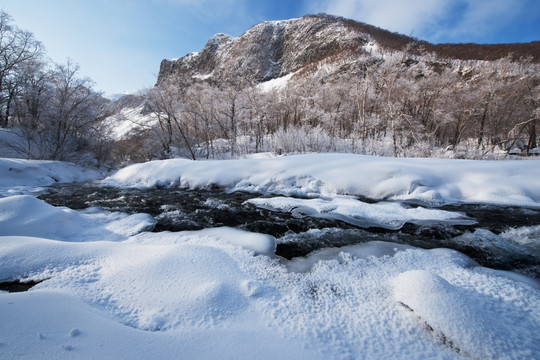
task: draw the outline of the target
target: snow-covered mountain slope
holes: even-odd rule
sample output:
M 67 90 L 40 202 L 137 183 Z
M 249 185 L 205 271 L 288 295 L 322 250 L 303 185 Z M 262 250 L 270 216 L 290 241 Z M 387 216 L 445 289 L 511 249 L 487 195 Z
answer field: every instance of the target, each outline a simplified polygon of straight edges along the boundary
M 336 74 L 342 72 L 361 71 L 363 64 L 381 60 L 381 53 L 403 50 L 409 44 L 415 44 L 414 49 L 415 54 L 427 54 L 433 52 L 444 58 L 460 58 L 468 60 L 493 60 L 504 57 L 511 53 L 517 56 L 530 56 L 538 60 L 538 43 L 491 45 L 465 44 L 447 44 L 435 45 L 369 25 L 342 18 L 322 14 L 281 21 L 268 21 L 255 25 L 237 38 L 224 34 L 215 34 L 200 52 L 192 53 L 176 59 L 164 59 L 161 64 L 157 84 L 171 80 L 184 85 L 203 80 L 215 83 L 229 82 L 242 87 L 282 77 L 301 70 L 309 72 L 320 63 L 332 63 Z
M 357 51 L 369 41 L 369 36 L 353 31 L 343 22 L 327 17 L 305 17 L 282 21 L 268 21 L 256 25 L 237 38 L 222 34 L 218 34 L 211 38 L 201 52 L 189 54 L 177 60 L 162 60 L 158 80 L 158 84 L 172 77 L 177 80 L 208 79 L 218 82 L 227 80 L 246 84 L 259 83 L 284 76 L 296 71 L 310 64 L 347 50 Z
M 365 121 L 379 122 L 398 117 L 395 111 L 402 109 L 404 115 L 428 128 L 423 132 L 442 134 L 451 131 L 446 129 L 434 131 L 435 123 L 450 122 L 460 115 L 448 116 L 449 109 L 478 105 L 476 112 L 489 112 L 491 104 L 479 106 L 480 100 L 462 101 L 460 90 L 472 84 L 475 89 L 486 89 L 505 82 L 509 87 L 510 79 L 532 79 L 539 66 L 538 43 L 490 45 L 462 44 L 432 44 L 351 20 L 322 14 L 287 20 L 263 22 L 254 26 L 238 37 L 221 34 L 214 35 L 201 51 L 162 61 L 154 94 L 140 97 L 140 103 L 118 99 L 114 117 L 109 118 L 112 139 L 128 138 L 130 131 L 140 125 L 151 125 L 153 120 L 143 112 L 152 108 L 145 99 L 155 97 L 153 110 L 164 113 L 164 96 L 175 98 L 176 103 L 167 111 L 184 112 L 187 103 L 194 99 L 202 99 L 189 109 L 191 126 L 198 129 L 200 123 L 215 118 L 214 107 L 199 88 L 208 90 L 210 98 L 237 98 L 230 94 L 251 93 L 251 103 L 272 90 L 282 93 L 277 101 L 265 99 L 272 111 L 265 111 L 262 104 L 250 105 L 279 124 L 293 121 L 296 126 L 301 122 L 314 126 L 335 117 L 348 122 L 355 122 L 359 116 Z M 529 68 L 495 59 L 507 58 L 511 53 L 515 58 L 530 58 L 533 64 Z M 298 99 L 297 104 L 274 104 L 284 98 Z M 456 89 L 456 98 L 447 99 L 453 95 L 441 94 L 445 89 Z M 499 132 L 485 137 L 505 139 L 506 135 Z M 460 126 L 456 134 L 445 136 L 449 138 L 463 137 Z M 279 113 L 286 105 L 289 109 L 278 116 L 271 116 L 270 112 Z M 331 98 L 340 98 L 333 104 L 321 104 Z M 248 115 L 243 115 L 245 121 L 253 120 L 253 111 Z M 451 104 L 440 111 L 435 107 L 446 103 Z M 436 142 L 448 145 L 451 141 L 445 138 Z M 229 89 L 229 95 L 219 94 L 222 89 Z M 229 138 L 229 134 L 218 134 L 218 138 Z M 400 108 L 384 112 L 391 105 Z M 379 124 L 367 124 L 378 129 Z M 205 139 L 212 135 L 208 129 Z M 305 102 L 304 110 L 298 107 Z M 222 125 L 227 119 L 219 119 Z M 241 110 L 237 107 L 235 117 Z M 220 109 L 222 117 L 226 110 Z M 484 134 L 486 129 L 476 131 Z M 502 94 L 510 91 L 501 89 Z

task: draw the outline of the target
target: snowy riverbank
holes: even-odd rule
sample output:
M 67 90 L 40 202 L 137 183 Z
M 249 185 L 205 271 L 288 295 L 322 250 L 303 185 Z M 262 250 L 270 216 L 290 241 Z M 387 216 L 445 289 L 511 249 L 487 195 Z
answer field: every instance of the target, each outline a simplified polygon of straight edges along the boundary
M 540 358 L 540 283 L 523 275 L 481 267 L 465 255 L 448 249 L 425 250 L 402 244 L 372 241 L 358 245 L 320 250 L 306 257 L 289 261 L 274 255 L 276 240 L 270 236 L 225 227 L 183 232 L 146 232 L 154 224 L 148 215 L 107 212 L 95 208 L 83 211 L 51 206 L 27 194 L 0 198 L 0 282 L 19 279 L 43 281 L 25 293 L 0 293 L 0 358 L 81 359 L 107 358 L 130 359 L 164 358 L 277 359 L 344 359 L 367 358 L 420 359 L 503 358 Z M 181 186 L 194 187 L 217 185 L 230 189 L 281 195 L 272 199 L 256 198 L 252 204 L 287 211 L 296 206 L 306 213 L 348 217 L 368 221 L 464 221 L 463 215 L 426 206 L 464 202 L 540 207 L 540 161 L 493 162 L 419 159 L 391 159 L 339 154 L 321 155 L 314 154 L 279 158 L 196 162 L 181 160 L 158 161 L 126 167 L 102 182 L 125 187 Z M 17 168 L 2 162 L 7 168 L 34 170 L 3 171 L 2 187 L 20 186 L 21 173 L 28 186 L 45 186 L 59 179 L 86 179 L 74 168 L 57 167 L 49 172 L 47 163 L 31 164 L 20 160 Z M 537 226 L 508 231 L 505 236 L 520 236 L 536 242 Z M 375 204 L 364 203 L 351 194 L 385 201 Z M 400 200 L 419 202 L 425 207 L 409 207 Z M 2 195 L 25 194 L 24 187 Z M 290 194 L 309 198 L 289 198 Z
M 308 154 L 275 158 L 214 161 L 194 161 L 179 159 L 148 162 L 125 167 L 104 181 L 111 185 L 144 187 L 167 186 L 180 186 L 193 188 L 214 185 L 225 187 L 233 191 L 247 191 L 291 196 L 312 197 L 342 195 L 355 195 L 377 200 L 414 200 L 435 205 L 464 202 L 540 207 L 540 161 L 478 161 L 470 160 L 386 158 L 348 154 Z

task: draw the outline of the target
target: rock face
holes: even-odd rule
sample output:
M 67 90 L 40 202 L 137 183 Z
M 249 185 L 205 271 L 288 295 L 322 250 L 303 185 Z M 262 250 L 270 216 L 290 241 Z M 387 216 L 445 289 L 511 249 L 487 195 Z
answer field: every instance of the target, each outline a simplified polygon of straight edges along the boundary
M 158 78 L 158 84 L 172 78 L 181 83 L 186 81 L 201 80 L 247 84 L 259 83 L 284 76 L 325 58 L 346 51 L 358 50 L 369 41 L 369 35 L 354 31 L 347 25 L 344 19 L 321 15 L 281 21 L 264 22 L 253 27 L 237 38 L 222 34 L 217 34 L 210 39 L 202 51 L 189 54 L 179 59 L 162 61 Z
M 237 38 L 224 34 L 218 34 L 212 37 L 200 52 L 188 54 L 179 59 L 162 61 L 158 78 L 157 85 L 170 80 L 181 86 L 188 86 L 200 80 L 215 84 L 229 83 L 242 87 L 259 83 L 285 76 L 303 69 L 308 70 L 323 63 L 335 73 L 358 70 L 364 65 L 376 60 L 377 56 L 371 57 L 371 52 L 402 50 L 410 43 L 415 43 L 415 53 L 430 52 L 447 59 L 480 60 L 493 60 L 513 54 L 516 59 L 531 57 L 533 62 L 540 62 L 540 42 L 533 42 L 525 44 L 500 44 L 490 45 L 468 44 L 432 44 L 362 23 L 338 17 L 321 14 L 288 20 L 263 22 L 253 27 Z

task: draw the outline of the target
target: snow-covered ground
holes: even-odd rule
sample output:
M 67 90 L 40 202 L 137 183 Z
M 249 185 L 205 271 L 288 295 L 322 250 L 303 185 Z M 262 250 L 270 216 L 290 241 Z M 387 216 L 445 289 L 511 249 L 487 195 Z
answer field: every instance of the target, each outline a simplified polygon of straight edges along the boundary
M 134 108 L 128 107 L 122 109 L 118 114 L 108 117 L 105 121 L 108 130 L 107 132 L 109 137 L 114 140 L 120 140 L 128 138 L 131 133 L 139 131 L 140 132 L 153 126 L 157 125 L 158 121 L 156 117 L 152 113 L 144 115 L 141 113 L 145 105 L 141 105 Z
M 495 358 L 518 359 L 540 358 L 540 283 L 518 274 L 479 267 L 466 256 L 449 249 L 424 250 L 404 245 L 382 242 L 319 250 L 306 257 L 288 261 L 274 255 L 276 240 L 270 236 L 228 228 L 215 228 L 198 231 L 151 233 L 152 219 L 144 214 L 107 213 L 95 208 L 80 212 L 49 205 L 19 189 L 13 192 L 4 191 L 0 200 L 0 282 L 18 279 L 43 281 L 25 293 L 0 293 L 0 359 L 118 358 L 123 359 L 169 358 L 238 359 L 346 359 L 367 358 L 426 359 Z M 215 184 L 234 190 L 256 191 L 280 197 L 255 199 L 256 205 L 286 210 L 293 206 L 307 212 L 374 221 L 467 221 L 462 214 L 424 207 L 430 205 L 464 202 L 540 207 L 540 161 L 498 162 L 390 159 L 338 154 L 312 155 L 265 159 L 195 162 L 183 160 L 157 161 L 125 168 L 103 181 L 118 186 L 176 186 L 199 187 Z M 79 168 L 63 163 L 51 170 L 51 163 L 1 160 L 2 186 L 44 186 L 60 180 L 84 180 Z M 540 242 L 537 227 L 505 232 L 504 236 L 527 238 L 529 242 Z M 378 204 L 366 204 L 352 195 L 386 200 Z M 424 205 L 410 208 L 397 200 L 413 201 Z M 305 198 L 290 199 L 290 194 Z
M 155 161 L 129 166 L 119 171 L 105 180 L 109 185 L 147 187 L 166 186 L 179 186 L 193 188 L 215 185 L 221 186 L 233 191 L 247 191 L 278 195 L 306 197 L 334 197 L 338 195 L 355 195 L 377 200 L 404 200 L 436 205 L 459 203 L 480 203 L 539 207 L 540 200 L 540 161 L 481 161 L 469 160 L 385 158 L 350 154 L 307 154 L 280 158 L 204 161 L 193 161 L 182 159 Z
M 101 175 L 96 171 L 84 169 L 74 164 L 58 161 L 36 160 L 31 160 L 0 158 L 0 197 L 28 193 L 38 192 L 41 187 L 54 185 L 60 183 L 65 183 L 89 181 L 97 178 Z

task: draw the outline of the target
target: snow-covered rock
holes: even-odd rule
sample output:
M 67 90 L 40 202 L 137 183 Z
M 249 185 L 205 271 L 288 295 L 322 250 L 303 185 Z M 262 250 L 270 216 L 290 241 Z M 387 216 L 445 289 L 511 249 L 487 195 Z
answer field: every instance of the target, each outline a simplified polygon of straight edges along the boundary
M 215 34 L 200 52 L 188 54 L 178 59 L 166 59 L 161 62 L 158 84 L 173 78 L 177 81 L 208 79 L 219 82 L 241 79 L 245 81 L 259 83 L 286 76 L 309 65 L 332 55 L 343 52 L 349 54 L 362 50 L 361 46 L 367 42 L 368 35 L 353 30 L 341 19 L 328 16 L 309 16 L 300 18 L 280 21 L 268 21 L 255 25 L 237 38 L 224 34 Z
M 59 183 L 64 183 L 81 182 L 94 180 L 100 176 L 98 172 L 80 167 L 74 164 L 60 161 L 36 160 L 30 160 L 7 158 L 0 158 L 0 197 L 28 192 L 37 187 L 50 186 Z
M 54 207 L 29 195 L 18 195 L 0 199 L 0 236 L 14 235 L 42 237 L 56 240 L 80 242 L 105 240 L 112 241 L 118 241 L 125 240 L 129 237 L 143 231 L 151 230 L 156 222 L 149 214 L 137 214 L 129 215 L 121 213 L 109 213 L 83 214 L 71 209 Z

